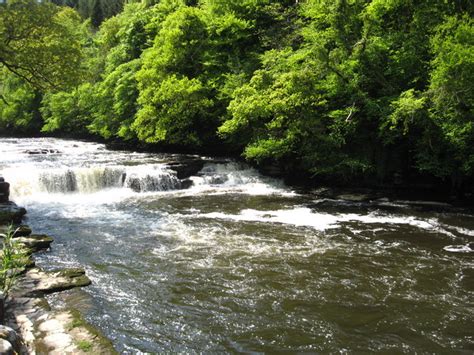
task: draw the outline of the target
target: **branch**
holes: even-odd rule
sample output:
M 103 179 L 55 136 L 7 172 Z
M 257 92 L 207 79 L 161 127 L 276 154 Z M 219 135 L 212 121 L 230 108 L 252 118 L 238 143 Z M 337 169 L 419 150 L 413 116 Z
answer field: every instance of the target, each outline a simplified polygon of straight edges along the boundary
M 26 68 L 22 68 L 18 66 L 11 64 L 10 64 L 1 58 L 0 59 L 0 64 L 4 65 L 10 72 L 22 79 L 29 84 L 41 90 L 45 89 L 44 87 L 27 76 L 22 73 L 21 74 L 21 70 L 30 71 Z
M 0 94 L 0 98 L 8 107 L 9 105 L 9 104 L 4 95 L 2 94 Z
M 354 101 L 347 117 L 345 120 L 345 122 L 350 122 L 354 116 L 355 112 L 354 109 L 355 111 L 355 101 Z

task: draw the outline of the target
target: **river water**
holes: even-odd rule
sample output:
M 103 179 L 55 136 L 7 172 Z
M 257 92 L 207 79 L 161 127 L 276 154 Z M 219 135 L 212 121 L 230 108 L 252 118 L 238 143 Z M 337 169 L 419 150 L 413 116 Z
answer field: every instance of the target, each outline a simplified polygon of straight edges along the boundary
M 474 216 L 462 210 L 432 211 L 401 201 L 379 200 L 365 203 L 321 198 L 314 194 L 297 193 L 278 180 L 261 176 L 255 170 L 235 162 L 208 163 L 185 184 L 165 165 L 180 156 L 109 151 L 101 144 L 55 139 L 0 139 L 0 172 L 12 185 L 12 199 L 28 209 L 28 223 L 36 233 L 46 233 L 56 238 L 51 251 L 38 255 L 38 264 L 48 268 L 83 265 L 94 284 L 70 296 L 69 306 L 76 304 L 90 322 L 101 328 L 121 353 L 202 352 L 381 352 L 474 352 L 474 252 L 468 245 L 474 241 Z M 57 296 L 50 299 L 58 305 L 66 299 Z M 37 149 L 50 150 L 45 154 L 35 154 Z

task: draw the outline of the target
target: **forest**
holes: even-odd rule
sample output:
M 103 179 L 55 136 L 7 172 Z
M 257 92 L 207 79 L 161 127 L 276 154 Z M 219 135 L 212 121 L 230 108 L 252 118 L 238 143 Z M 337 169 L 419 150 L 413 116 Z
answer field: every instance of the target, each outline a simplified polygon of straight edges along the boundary
M 236 155 L 263 169 L 277 169 L 280 174 L 339 184 L 367 184 L 386 185 L 430 183 L 458 191 L 472 189 L 474 172 L 474 2 L 466 0 L 149 0 L 124 2 L 120 0 L 7 0 L 0 4 L 0 135 L 77 137 L 123 143 L 130 147 L 145 147 L 199 153 Z

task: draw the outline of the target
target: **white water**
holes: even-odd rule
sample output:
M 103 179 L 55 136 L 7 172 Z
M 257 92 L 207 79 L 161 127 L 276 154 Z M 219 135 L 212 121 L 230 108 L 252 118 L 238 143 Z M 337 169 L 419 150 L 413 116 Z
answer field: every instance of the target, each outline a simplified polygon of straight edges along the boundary
M 100 144 L 52 139 L 2 139 L 0 143 L 0 173 L 12 184 L 12 199 L 28 209 L 28 222 L 35 232 L 51 234 L 55 239 L 52 251 L 38 255 L 38 263 L 44 267 L 85 266 L 94 284 L 83 291 L 91 297 L 85 316 L 105 331 L 122 353 L 269 352 L 363 352 L 402 352 L 406 349 L 427 353 L 468 348 L 464 332 L 473 326 L 468 305 L 472 294 L 470 277 L 474 219 L 469 215 L 416 211 L 403 202 L 367 205 L 334 200 L 328 206 L 315 196 L 296 193 L 279 180 L 265 177 L 246 165 L 230 161 L 224 164 L 206 163 L 201 171 L 190 177 L 192 183 L 181 181 L 167 163 L 179 160 L 181 156 L 108 151 Z M 60 153 L 31 155 L 25 150 L 52 149 Z

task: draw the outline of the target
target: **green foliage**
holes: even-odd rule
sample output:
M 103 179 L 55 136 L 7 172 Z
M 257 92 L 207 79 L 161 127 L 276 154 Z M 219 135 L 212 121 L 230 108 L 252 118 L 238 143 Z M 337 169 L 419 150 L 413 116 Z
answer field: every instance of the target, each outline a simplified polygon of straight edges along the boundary
M 181 7 L 167 17 L 155 39 L 154 46 L 144 54 L 144 70 L 141 75 L 141 81 L 152 80 L 156 77 L 162 76 L 168 73 L 178 73 L 192 77 L 198 75 L 202 70 L 202 56 L 205 48 L 207 36 L 207 29 L 202 17 L 202 13 L 199 9 L 188 7 Z
M 140 107 L 132 127 L 139 139 L 149 143 L 165 143 L 186 146 L 200 146 L 205 139 L 213 135 L 216 127 L 208 112 L 212 107 L 212 101 L 208 97 L 209 91 L 198 78 L 203 72 L 203 58 L 206 46 L 207 30 L 200 10 L 189 7 L 179 7 L 176 11 L 167 16 L 156 37 L 153 46 L 143 53 L 143 66 L 137 74 L 139 93 L 138 103 Z
M 40 98 L 39 94 L 21 79 L 5 69 L 0 72 L 0 131 L 8 131 L 16 133 L 32 133 L 41 129 L 42 123 L 38 111 L 40 102 Z
M 436 33 L 431 42 L 433 47 L 434 57 L 432 61 L 431 81 L 429 88 L 429 94 L 433 104 L 431 115 L 433 121 L 439 128 L 447 149 L 451 151 L 450 159 L 454 160 L 455 169 L 452 174 L 474 176 L 474 20 L 466 15 L 462 17 L 458 16 L 448 18 L 438 28 Z
M 22 244 L 15 241 L 13 237 L 16 231 L 10 225 L 8 230 L 5 234 L 0 234 L 0 236 L 3 240 L 1 253 L 0 284 L 0 289 L 4 294 L 8 294 L 11 289 L 14 285 L 19 273 L 22 271 L 27 264 L 28 258 L 26 249 Z
M 136 73 L 142 63 L 138 59 L 119 66 L 104 79 L 99 85 L 95 96 L 96 104 L 89 109 L 94 111 L 93 115 L 94 119 L 88 128 L 91 132 L 96 133 L 105 138 L 118 137 L 129 139 L 135 137 L 130 127 L 137 111 L 137 103 L 138 91 L 136 77 Z
M 34 0 L 10 0 L 0 12 L 0 65 L 30 84 L 39 89 L 56 89 L 72 86 L 80 77 L 79 67 L 81 58 L 80 38 L 76 29 L 80 27 L 80 18 L 74 10 L 67 8 L 60 8 L 46 2 L 38 2 Z
M 41 110 L 45 123 L 43 130 L 45 132 L 53 132 L 59 130 L 63 132 L 77 135 L 86 134 L 87 130 L 86 128 L 91 122 L 91 114 L 94 110 L 96 97 L 94 87 L 90 84 L 86 83 L 69 92 L 47 93 L 43 100 L 43 105 Z
M 202 84 L 197 79 L 179 78 L 173 75 L 168 77 L 161 82 L 158 87 L 153 87 L 153 91 L 147 91 L 140 99 L 142 107 L 138 113 L 136 119 L 132 125 L 132 129 L 136 132 L 138 138 L 148 143 L 164 142 L 170 144 L 189 146 L 198 146 L 202 144 L 204 137 L 209 133 L 208 128 L 209 124 L 207 111 L 212 105 L 212 101 L 207 98 L 206 91 Z
M 93 348 L 93 344 L 90 342 L 86 340 L 80 340 L 76 342 L 78 349 L 84 352 L 90 352 Z

